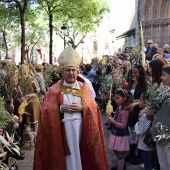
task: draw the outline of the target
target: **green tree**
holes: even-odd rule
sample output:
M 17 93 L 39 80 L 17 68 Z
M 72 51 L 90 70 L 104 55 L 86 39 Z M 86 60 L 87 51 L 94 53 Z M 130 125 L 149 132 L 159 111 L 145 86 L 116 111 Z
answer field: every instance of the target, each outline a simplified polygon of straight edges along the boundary
M 52 55 L 53 39 L 53 18 L 55 13 L 61 10 L 61 1 L 56 0 L 52 1 L 54 0 L 46 0 L 48 1 L 41 0 L 37 0 L 38 5 L 39 3 L 39 8 L 40 10 L 44 10 L 47 15 L 48 19 L 47 17 L 49 24 L 48 22 L 49 28 L 50 39 L 49 46 L 49 63 L 52 64 Z M 45 17 L 44 15 L 44 19 L 46 19 Z
M 90 0 L 86 1 L 80 0 L 81 1 L 75 0 L 71 1 L 71 3 L 68 1 L 66 1 L 65 6 L 62 11 L 62 15 L 60 16 L 56 15 L 56 20 L 60 20 L 60 23 L 67 23 L 67 30 L 65 35 L 67 38 L 68 39 L 67 44 L 69 45 L 71 44 L 74 49 L 78 47 L 80 43 L 82 43 L 84 38 L 86 37 L 87 33 L 89 33 L 96 30 L 96 28 L 102 19 L 104 14 L 107 12 L 109 12 L 109 8 L 106 6 L 106 2 L 104 0 L 98 1 L 100 0 Z M 61 31 L 57 30 L 57 34 L 62 38 L 64 38 L 64 37 L 61 33 Z
M 26 39 L 26 49 L 28 53 L 27 55 L 28 61 L 28 62 L 33 63 L 34 63 L 34 57 L 33 52 L 35 51 L 35 47 L 37 48 L 41 48 L 47 46 L 47 40 L 48 30 L 47 23 L 43 18 L 43 14 L 38 12 L 36 14 L 32 15 L 33 17 L 28 19 L 30 20 L 27 22 L 27 26 L 26 30 L 27 34 Z M 34 12 L 36 11 L 35 9 Z
M 56 0 L 58 1 L 49 0 L 45 1 L 41 0 L 37 0 L 38 4 L 39 4 L 39 8 L 42 8 L 46 13 L 48 17 L 49 25 L 50 38 L 49 49 L 49 55 L 50 61 L 49 60 L 50 65 L 52 62 L 52 58 L 53 36 L 53 29 L 55 26 L 57 34 L 64 39 L 64 37 L 61 32 L 60 28 L 64 22 L 68 24 L 68 29 L 67 36 L 69 40 L 66 44 L 72 44 L 72 47 L 75 48 L 81 43 L 86 36 L 87 33 L 95 30 L 95 26 L 101 21 L 102 17 L 102 16 L 108 9 L 106 5 L 105 4 L 105 0 Z M 76 44 L 76 38 L 78 35 L 82 35 L 82 36 L 78 42 Z M 72 30 L 71 32 L 69 31 Z
M 12 21 L 14 20 L 13 16 L 12 16 L 10 11 L 9 8 L 8 8 L 2 3 L 0 3 L 0 13 L 3 15 L 0 15 L 0 31 L 2 34 L 2 38 L 1 36 L 3 44 L 2 47 L 4 47 L 5 52 L 3 53 L 5 53 L 5 57 L 9 56 L 8 55 L 9 48 L 8 46 L 8 42 L 10 42 L 12 38 L 11 32 L 13 31 L 15 27 L 15 23 Z
M 20 20 L 21 32 L 21 63 L 25 62 L 24 61 L 25 49 L 25 36 L 26 38 L 25 31 L 25 15 L 28 7 L 30 7 L 31 3 L 35 1 L 27 0 L 2 0 L 3 4 L 4 3 L 6 7 L 10 9 L 10 11 L 14 14 L 13 16 L 17 15 L 16 16 L 15 21 Z

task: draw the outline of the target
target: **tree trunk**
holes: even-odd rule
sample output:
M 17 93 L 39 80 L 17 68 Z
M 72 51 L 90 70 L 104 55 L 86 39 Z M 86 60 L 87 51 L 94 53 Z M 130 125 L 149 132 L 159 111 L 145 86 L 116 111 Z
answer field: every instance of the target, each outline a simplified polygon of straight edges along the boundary
M 24 62 L 25 52 L 25 27 L 24 14 L 20 14 L 21 16 L 21 64 L 25 63 Z
M 6 38 L 6 34 L 4 29 L 3 33 L 3 37 L 5 46 L 6 58 L 8 57 L 8 48 Z
M 50 33 L 50 37 L 49 50 L 49 64 L 52 64 L 52 53 L 53 39 L 53 24 L 52 26 L 53 20 L 53 16 L 50 12 L 49 17 L 49 25 Z

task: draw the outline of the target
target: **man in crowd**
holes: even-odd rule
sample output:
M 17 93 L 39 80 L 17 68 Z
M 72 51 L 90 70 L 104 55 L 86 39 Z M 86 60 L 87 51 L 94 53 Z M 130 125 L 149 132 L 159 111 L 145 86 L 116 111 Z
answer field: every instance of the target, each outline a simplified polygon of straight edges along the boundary
M 42 64 L 44 68 L 44 71 L 47 70 L 48 66 L 48 63 L 47 62 L 43 62 Z
M 170 48 L 169 44 L 165 44 L 163 47 L 164 51 L 163 58 L 165 59 L 169 59 L 170 57 L 170 53 L 169 55 Z
M 99 112 L 98 107 L 92 95 L 88 86 L 84 80 L 78 77 L 81 58 L 77 52 L 69 46 L 60 54 L 58 61 L 62 71 L 61 71 L 63 79 L 58 82 L 51 87 L 49 89 L 45 96 L 42 108 L 42 112 L 39 129 L 36 141 L 35 153 L 34 166 L 34 170 L 83 170 L 107 170 L 109 169 L 104 136 L 102 124 L 101 119 L 101 115 Z
M 147 42 L 148 46 L 146 52 L 145 51 L 146 56 L 146 60 L 151 61 L 153 56 L 157 53 L 156 52 L 157 48 L 155 48 L 152 40 L 148 40 Z

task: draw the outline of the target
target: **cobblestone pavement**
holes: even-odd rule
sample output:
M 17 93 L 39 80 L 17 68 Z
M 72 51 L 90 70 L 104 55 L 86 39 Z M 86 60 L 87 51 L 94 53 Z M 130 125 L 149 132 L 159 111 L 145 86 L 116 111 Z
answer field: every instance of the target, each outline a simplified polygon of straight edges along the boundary
M 35 148 L 33 147 L 30 151 L 29 145 L 27 142 L 21 149 L 22 152 L 25 153 L 25 159 L 23 160 L 17 160 L 18 170 L 33 170 L 33 166 L 34 154 Z
M 25 154 L 25 159 L 23 160 L 17 160 L 18 169 L 21 170 L 33 170 L 33 165 L 34 153 L 34 149 L 33 147 L 30 151 L 29 146 L 30 145 L 26 143 L 22 148 L 22 152 L 26 153 Z M 117 160 L 115 155 L 114 152 L 108 149 L 108 139 L 110 131 L 107 128 L 109 127 L 105 125 L 106 121 L 106 115 L 104 114 L 102 114 L 102 118 L 104 130 L 106 142 L 107 147 L 107 151 L 109 160 L 109 164 L 110 168 L 115 165 L 116 165 Z M 140 165 L 136 165 L 134 166 L 133 164 L 133 166 L 128 162 L 127 164 L 126 162 L 127 168 L 127 170 L 143 170 L 138 166 Z

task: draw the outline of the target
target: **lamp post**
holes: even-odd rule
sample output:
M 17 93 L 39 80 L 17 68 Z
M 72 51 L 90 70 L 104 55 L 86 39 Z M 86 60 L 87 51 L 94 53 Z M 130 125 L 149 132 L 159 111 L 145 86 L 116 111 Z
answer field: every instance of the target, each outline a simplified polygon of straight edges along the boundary
M 62 31 L 64 36 L 64 50 L 66 46 L 66 42 L 65 37 L 67 27 L 66 24 L 63 24 L 63 26 L 61 28 Z

